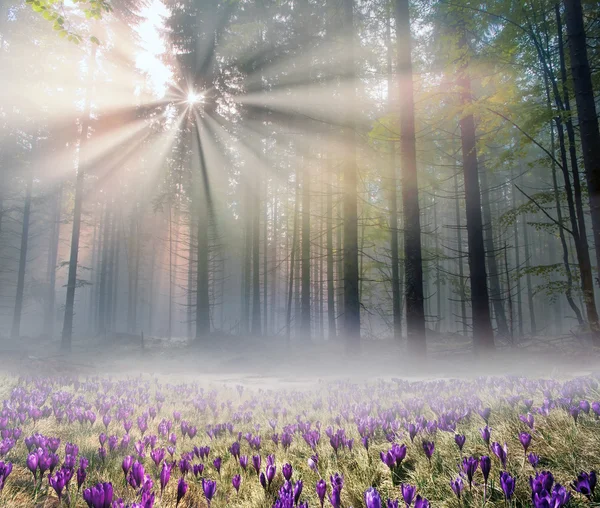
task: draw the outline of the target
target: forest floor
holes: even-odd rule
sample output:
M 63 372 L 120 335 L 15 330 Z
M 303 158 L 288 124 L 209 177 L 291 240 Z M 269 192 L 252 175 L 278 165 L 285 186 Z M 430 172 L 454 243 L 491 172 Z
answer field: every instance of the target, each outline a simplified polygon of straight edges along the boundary
M 59 344 L 57 340 L 23 337 L 17 342 L 0 337 L 0 371 L 16 374 L 27 374 L 134 375 L 145 373 L 191 379 L 201 377 L 221 383 L 243 383 L 265 388 L 290 383 L 297 387 L 313 385 L 316 381 L 340 378 L 366 379 L 398 377 L 417 380 L 458 377 L 474 377 L 484 375 L 525 375 L 529 377 L 562 378 L 600 372 L 600 350 L 573 336 L 537 338 L 511 346 L 500 343 L 497 350 L 483 358 L 475 358 L 470 343 L 461 336 L 434 336 L 428 338 L 428 355 L 425 360 L 408 357 L 404 344 L 384 340 L 364 341 L 360 354 L 348 356 L 342 343 L 338 341 L 315 341 L 308 344 L 292 343 L 287 347 L 284 337 L 264 338 L 221 336 L 209 337 L 205 343 L 190 342 L 186 339 L 145 337 L 143 348 L 139 337 L 122 334 L 116 337 L 79 337 L 74 340 L 72 353 L 67 356 L 59 354 Z

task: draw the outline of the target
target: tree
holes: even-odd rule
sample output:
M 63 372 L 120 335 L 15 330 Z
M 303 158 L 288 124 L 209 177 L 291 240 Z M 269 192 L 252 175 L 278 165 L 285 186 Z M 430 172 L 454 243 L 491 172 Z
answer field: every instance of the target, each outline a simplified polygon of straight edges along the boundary
M 424 354 L 426 350 L 424 299 L 420 217 L 416 150 L 414 100 L 411 47 L 410 21 L 408 0 L 395 0 L 395 18 L 397 30 L 398 61 L 397 66 L 400 125 L 400 141 L 402 177 L 402 193 L 404 216 L 405 282 L 408 345 L 410 350 L 417 354 Z

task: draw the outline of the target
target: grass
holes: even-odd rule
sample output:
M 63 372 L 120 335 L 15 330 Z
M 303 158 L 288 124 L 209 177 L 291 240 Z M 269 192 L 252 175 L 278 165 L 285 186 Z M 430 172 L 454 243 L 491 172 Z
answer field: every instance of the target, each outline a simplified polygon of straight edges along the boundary
M 66 417 L 60 424 L 53 415 L 33 423 L 30 417 L 21 425 L 22 435 L 13 449 L 1 460 L 13 462 L 14 468 L 0 495 L 0 507 L 59 506 L 56 494 L 48 486 L 47 474 L 36 493 L 32 475 L 26 467 L 27 450 L 23 438 L 36 432 L 61 438 L 60 459 L 64 459 L 64 446 L 68 441 L 77 444 L 81 455 L 91 461 L 83 489 L 103 480 L 112 482 L 117 496 L 130 503 L 138 499 L 134 490 L 125 484 L 121 463 L 126 454 L 137 456 L 132 446 L 141 436 L 135 419 L 150 407 L 157 407 L 156 394 L 161 393 L 166 397 L 155 419 L 150 419 L 147 434 L 157 434 L 158 423 L 163 419 L 173 420 L 173 410 L 181 411 L 181 418 L 199 429 L 195 438 L 182 437 L 179 426 L 174 423 L 172 429 L 177 435 L 176 459 L 196 446 L 210 445 L 210 458 L 205 463 L 204 477 L 217 480 L 218 488 L 211 508 L 240 507 L 255 508 L 272 506 L 283 480 L 280 469 L 286 461 L 293 465 L 292 481 L 303 480 L 304 487 L 301 498 L 312 507 L 320 506 L 314 486 L 321 476 L 329 483 L 329 475 L 343 474 L 342 504 L 343 508 L 364 506 L 364 491 L 374 485 L 383 500 L 401 498 L 400 487 L 392 482 L 391 472 L 379 457 L 392 446 L 379 425 L 367 451 L 362 445 L 355 421 L 359 417 L 396 421 L 399 428 L 395 441 L 406 444 L 408 450 L 398 474 L 398 480 L 417 486 L 418 492 L 436 507 L 483 506 L 483 478 L 480 468 L 476 473 L 473 487 L 470 492 L 465 477 L 465 488 L 460 503 L 450 488 L 450 481 L 457 476 L 462 457 L 491 455 L 492 469 L 487 490 L 486 506 L 506 506 L 498 480 L 502 465 L 482 440 L 479 429 L 486 424 L 474 409 L 492 407 L 489 425 L 492 429 L 491 441 L 506 442 L 509 450 L 507 469 L 517 480 L 512 506 L 531 506 L 528 476 L 536 474 L 525 456 L 518 438 L 520 432 L 529 430 L 518 416 L 526 413 L 523 398 L 534 398 L 533 410 L 544 403 L 543 389 L 550 389 L 554 399 L 559 399 L 563 386 L 576 388 L 571 403 L 600 400 L 596 379 L 583 378 L 563 383 L 515 378 L 431 381 L 427 382 L 383 381 L 355 384 L 348 382 L 317 383 L 309 390 L 239 390 L 234 386 L 203 386 L 197 383 L 177 383 L 145 377 L 129 379 L 89 378 L 76 387 L 67 377 L 32 381 L 6 376 L 0 380 L 0 400 L 10 401 L 14 387 L 24 388 L 28 395 L 23 399 L 31 404 L 31 394 L 48 393 L 42 407 L 50 407 L 53 395 L 61 391 L 75 394 L 71 407 L 91 408 L 98 416 L 94 425 L 68 422 Z M 591 410 L 589 415 L 582 413 L 576 422 L 567 410 L 556 407 L 546 416 L 535 414 L 535 429 L 529 450 L 541 456 L 538 470 L 549 469 L 559 483 L 568 487 L 580 471 L 598 470 L 600 466 L 600 422 Z M 267 492 L 262 488 L 251 464 L 252 451 L 243 436 L 241 440 L 242 455 L 250 456 L 250 464 L 245 474 L 228 449 L 239 433 L 261 435 L 262 471 L 269 453 L 276 456 L 277 475 Z M 283 426 L 309 420 L 313 428 L 320 422 L 321 438 L 316 450 L 319 456 L 319 474 L 310 469 L 307 462 L 313 452 L 297 431 L 288 450 L 272 442 L 271 419 L 277 419 L 276 433 L 281 434 Z M 458 422 L 456 432 L 467 436 L 462 454 L 453 440 L 455 432 L 439 431 L 430 434 L 422 431 L 411 441 L 404 427 L 421 415 L 429 421 L 437 418 L 432 406 L 443 413 L 470 414 Z M 126 433 L 116 415 L 117 406 L 133 407 L 130 449 L 109 452 L 103 463 L 98 455 L 99 433 L 121 437 Z M 143 464 L 153 479 L 157 507 L 175 507 L 179 470 L 175 468 L 163 496 L 159 499 L 158 471 L 147 448 Z M 188 475 L 189 489 L 179 507 L 206 507 L 200 480 Z M 352 450 L 344 449 L 335 454 L 324 431 L 328 427 L 345 429 L 347 437 L 354 440 Z M 205 431 L 206 425 L 234 422 L 234 430 L 212 440 Z M 63 500 L 63 506 L 86 506 L 72 479 L 68 500 Z M 98 408 L 103 400 L 109 402 L 113 419 L 106 431 Z M 430 462 L 426 459 L 422 447 L 422 439 L 435 441 L 435 451 Z M 588 505 L 588 501 L 572 491 L 571 506 Z M 236 474 L 242 474 L 242 484 L 237 495 L 230 480 Z M 211 462 L 217 455 L 222 457 L 221 474 L 217 473 Z M 513 407 L 506 399 L 511 396 L 520 398 Z M 166 438 L 159 437 L 158 446 L 166 446 Z

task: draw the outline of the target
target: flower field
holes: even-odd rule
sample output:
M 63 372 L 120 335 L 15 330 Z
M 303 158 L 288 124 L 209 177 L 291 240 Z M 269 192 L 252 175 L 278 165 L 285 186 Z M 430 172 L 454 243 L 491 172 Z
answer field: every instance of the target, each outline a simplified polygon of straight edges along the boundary
M 205 386 L 195 383 L 171 383 L 148 377 L 124 378 L 4 378 L 0 386 L 0 506 L 179 507 L 352 507 L 521 506 L 552 507 L 593 505 L 600 457 L 600 393 L 597 378 L 589 377 L 560 381 L 511 377 L 411 382 L 397 379 L 358 384 L 349 382 L 316 383 L 307 390 L 270 390 L 233 386 Z

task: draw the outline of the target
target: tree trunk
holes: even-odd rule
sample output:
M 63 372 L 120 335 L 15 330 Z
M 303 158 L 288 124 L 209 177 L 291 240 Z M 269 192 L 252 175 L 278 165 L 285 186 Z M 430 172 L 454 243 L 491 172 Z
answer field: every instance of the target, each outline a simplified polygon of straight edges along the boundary
M 328 158 L 327 177 L 326 202 L 326 259 L 327 281 L 327 305 L 328 327 L 328 340 L 335 339 L 337 334 L 336 327 L 335 304 L 335 288 L 334 281 L 335 277 L 334 270 L 333 241 L 333 170 L 331 160 Z
M 571 71 L 578 114 L 578 120 L 586 178 L 588 186 L 592 224 L 596 254 L 597 267 L 600 267 L 600 134 L 590 67 L 587 54 L 586 38 L 581 0 L 564 0 L 568 39 L 571 61 Z M 594 336 L 598 336 L 598 329 L 592 329 Z
M 476 135 L 474 118 L 472 113 L 467 113 L 462 116 L 459 122 L 461 135 L 465 189 L 465 197 L 468 241 L 468 257 L 469 261 L 474 350 L 479 353 L 494 348 L 494 337 L 491 322 L 484 241 L 481 205 L 481 197 L 476 146 Z M 464 64 L 460 72 L 458 81 L 462 107 L 468 110 L 472 103 L 471 82 L 468 73 L 468 64 Z M 461 49 L 466 49 L 466 42 L 463 34 L 460 44 Z
M 252 214 L 253 218 L 252 235 L 252 285 L 253 289 L 252 308 L 252 327 L 251 329 L 252 335 L 257 336 L 261 335 L 261 320 L 260 281 L 260 207 L 261 203 L 260 194 L 260 178 L 255 174 L 256 181 L 254 187 Z
M 196 210 L 198 215 L 197 232 L 196 301 L 196 339 L 199 340 L 210 333 L 210 307 L 209 284 L 209 241 L 208 230 L 211 224 L 211 208 L 209 204 L 209 190 L 207 186 L 207 182 L 203 176 L 207 169 L 203 148 L 201 144 L 201 136 L 200 127 L 196 122 L 200 121 L 195 119 L 194 128 L 197 138 L 199 157 L 199 169 L 196 176 L 196 191 L 195 195 L 197 202 Z
M 54 208 L 52 216 L 51 230 L 48 254 L 47 267 L 48 290 L 44 316 L 44 334 L 49 337 L 53 337 L 56 312 L 56 275 L 60 234 L 60 228 L 62 204 L 62 184 L 59 184 L 54 197 Z
M 16 292 L 11 334 L 12 339 L 20 337 L 20 331 L 24 292 L 25 276 L 27 260 L 30 221 L 32 194 L 33 178 L 33 173 L 30 169 L 26 184 L 25 198 L 23 212 L 22 228 L 18 271 Z
M 458 174 L 455 174 L 454 179 L 455 209 L 457 228 L 457 250 L 459 274 L 459 293 L 461 313 L 461 322 L 463 330 L 463 334 L 466 338 L 468 335 L 467 319 L 466 306 L 466 300 L 465 281 L 462 248 L 463 244 L 462 237 L 462 227 L 460 209 L 460 201 L 458 193 Z
M 389 143 L 388 173 L 387 178 L 389 197 L 389 219 L 390 241 L 391 275 L 392 298 L 393 334 L 394 340 L 400 340 L 402 337 L 402 314 L 400 288 L 399 265 L 398 230 L 397 176 L 396 175 L 396 156 L 395 158 L 396 144 L 392 139 Z M 392 60 L 393 50 L 391 40 L 391 21 L 390 16 L 388 14 L 386 26 L 386 50 L 388 80 L 387 85 L 387 100 L 390 111 L 394 111 L 393 87 L 393 69 Z
M 80 142 L 80 158 L 78 166 L 76 180 L 73 219 L 67 288 L 64 318 L 61 345 L 61 350 L 66 353 L 71 351 L 74 312 L 75 293 L 77 282 L 77 271 L 81 222 L 81 215 L 83 202 L 85 165 L 88 161 L 84 160 L 90 123 L 90 102 L 91 90 L 96 63 L 96 54 L 97 46 L 92 44 L 90 69 L 87 87 Z
M 343 250 L 344 304 L 344 332 L 347 343 L 347 351 L 351 353 L 357 353 L 360 349 L 361 332 L 360 327 L 359 269 L 358 236 L 358 223 L 357 210 L 358 206 L 357 185 L 357 171 L 356 148 L 357 138 L 355 133 L 353 116 L 350 112 L 350 119 L 345 130 L 346 147 L 346 157 L 343 175 L 343 217 L 344 221 Z M 356 35 L 354 25 L 354 0 L 343 0 L 343 19 L 344 29 L 349 38 L 346 53 L 349 62 L 345 77 L 353 88 L 355 85 L 355 74 L 354 47 Z M 354 87 L 347 104 L 348 109 L 356 103 L 356 92 Z
M 409 350 L 417 354 L 425 354 L 426 346 L 423 277 L 419 196 L 417 172 L 412 61 L 409 9 L 408 0 L 395 0 L 395 16 L 397 31 L 398 60 L 397 65 L 400 126 L 400 137 L 402 180 L 402 194 L 404 217 L 405 280 L 407 341 Z
M 482 187 L 482 210 L 484 226 L 484 242 L 489 272 L 490 296 L 491 301 L 494 311 L 499 334 L 507 337 L 509 332 L 507 322 L 500 284 L 499 270 L 495 248 L 490 201 L 490 186 L 488 183 L 487 169 L 482 161 L 479 173 Z
M 299 187 L 297 182 L 296 187 L 294 209 L 293 228 L 290 261 L 289 276 L 286 315 L 286 338 L 287 344 L 289 347 L 291 340 L 292 303 L 294 283 L 295 256 L 297 243 L 298 218 L 299 198 L 298 193 Z

